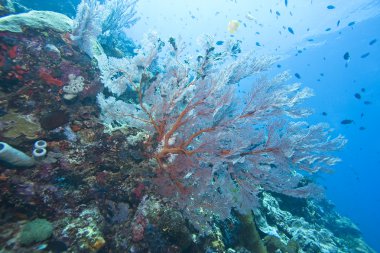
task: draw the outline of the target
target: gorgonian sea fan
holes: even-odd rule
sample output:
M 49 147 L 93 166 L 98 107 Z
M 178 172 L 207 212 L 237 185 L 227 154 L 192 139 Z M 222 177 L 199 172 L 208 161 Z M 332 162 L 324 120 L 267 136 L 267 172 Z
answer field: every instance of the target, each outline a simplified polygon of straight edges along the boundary
M 203 54 L 194 58 L 183 54 L 184 47 L 171 38 L 166 44 L 155 34 L 148 34 L 133 58 L 114 59 L 103 56 L 100 66 L 104 84 L 115 95 L 107 97 L 101 92 L 98 96 L 98 102 L 102 110 L 101 118 L 110 132 L 121 127 L 127 126 L 143 129 L 149 135 L 146 150 L 157 162 L 156 177 L 155 181 L 161 194 L 168 197 L 182 209 L 202 229 L 201 224 L 205 225 L 213 213 L 223 218 L 229 217 L 232 207 L 244 214 L 258 204 L 257 194 L 264 189 L 297 197 L 320 196 L 320 189 L 306 178 L 307 173 L 315 173 L 335 164 L 339 159 L 331 156 L 331 152 L 340 148 L 347 142 L 341 135 L 331 139 L 329 127 L 325 124 L 310 125 L 306 122 L 293 120 L 309 115 L 310 111 L 299 107 L 300 103 L 313 94 L 309 88 L 301 88 L 300 84 L 285 84 L 290 77 L 285 71 L 271 79 L 259 77 L 255 81 L 249 94 L 243 98 L 236 93 L 236 87 L 241 80 L 249 76 L 256 76 L 269 68 L 276 58 L 271 57 L 255 57 L 251 54 L 238 57 L 232 52 L 233 44 L 226 43 L 224 50 L 217 51 L 210 36 L 203 39 Z M 117 97 L 128 93 L 131 99 L 124 101 Z

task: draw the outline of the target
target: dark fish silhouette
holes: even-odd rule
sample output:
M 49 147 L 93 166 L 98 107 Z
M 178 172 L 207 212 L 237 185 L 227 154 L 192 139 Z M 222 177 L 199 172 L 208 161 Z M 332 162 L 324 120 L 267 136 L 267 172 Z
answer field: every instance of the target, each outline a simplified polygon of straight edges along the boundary
M 258 42 L 256 42 L 256 46 L 260 46 L 262 45 Z
M 372 45 L 376 43 L 377 41 L 377 39 L 374 39 L 370 41 L 369 44 L 370 45 Z
M 346 120 L 342 120 L 341 123 L 341 124 L 345 124 L 344 125 L 353 123 L 355 121 L 348 119 L 344 119 Z
M 285 5 L 287 8 L 288 4 L 288 0 L 285 0 Z
M 348 61 L 350 59 L 350 55 L 349 52 L 346 52 L 343 57 L 344 59 L 344 60 Z
M 277 67 L 280 68 L 283 66 L 281 64 L 277 64 Z
M 362 131 L 366 129 L 366 128 L 362 126 L 358 129 Z
M 370 101 L 364 101 L 364 104 L 367 105 L 369 105 L 373 103 Z
M 361 54 L 361 58 L 365 58 L 369 56 L 371 54 L 368 52 L 366 53 L 362 55 Z
M 223 45 L 224 43 L 224 41 L 218 41 L 217 40 L 216 45 Z
M 357 22 L 353 21 L 349 23 L 348 26 L 352 26 Z
M 333 5 L 329 5 L 328 4 L 327 9 L 331 9 L 329 10 L 334 9 L 335 9 L 335 6 Z
M 366 91 L 365 88 L 361 88 L 361 92 L 365 92 Z
M 354 94 L 355 98 L 360 99 L 361 99 L 361 95 L 358 93 L 356 93 Z
M 327 116 L 327 112 L 322 112 L 323 117 L 324 116 Z
M 294 34 L 294 30 L 290 27 L 288 27 L 288 31 L 292 34 Z
M 297 79 L 300 79 L 301 77 L 299 73 L 296 73 L 294 74 Z
M 330 29 L 332 28 L 328 28 L 324 30 L 327 32 L 332 30 Z
M 336 26 L 337 24 L 337 28 L 339 26 L 341 21 L 339 20 L 338 19 Z
M 47 248 L 50 252 L 54 252 L 59 253 L 67 251 L 68 248 L 64 242 L 56 240 L 52 240 L 47 244 Z

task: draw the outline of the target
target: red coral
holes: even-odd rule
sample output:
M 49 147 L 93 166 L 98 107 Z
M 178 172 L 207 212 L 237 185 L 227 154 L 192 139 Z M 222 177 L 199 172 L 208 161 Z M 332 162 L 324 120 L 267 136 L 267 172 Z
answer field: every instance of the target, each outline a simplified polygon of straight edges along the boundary
M 6 53 L 8 49 L 8 47 L 6 45 L 2 44 L 0 44 L 1 53 L 0 58 L 0 67 L 3 67 L 5 65 L 6 61 Z
M 141 241 L 144 237 L 144 232 L 148 222 L 146 218 L 141 214 L 137 214 L 137 215 L 135 218 L 135 219 L 132 224 L 132 240 L 135 242 Z
M 61 80 L 57 79 L 52 76 L 51 75 L 48 70 L 44 68 L 40 68 L 39 73 L 39 77 L 47 83 L 51 85 L 55 85 L 60 87 L 63 86 L 63 82 Z
M 5 58 L 4 57 L 0 55 L 0 67 L 3 67 L 5 64 Z
M 133 191 L 133 192 L 138 199 L 141 199 L 143 194 L 143 192 L 145 188 L 144 184 L 143 183 L 139 183 L 139 184 Z
M 17 55 L 17 48 L 18 48 L 17 46 L 13 46 L 10 50 L 9 48 L 8 54 L 9 58 L 14 59 Z
M 65 42 L 66 43 L 70 45 L 72 44 L 71 34 L 69 33 L 65 33 L 62 37 L 62 38 Z
M 22 66 L 16 65 L 14 68 L 18 74 L 22 75 L 23 74 L 27 73 L 27 70 L 25 66 Z

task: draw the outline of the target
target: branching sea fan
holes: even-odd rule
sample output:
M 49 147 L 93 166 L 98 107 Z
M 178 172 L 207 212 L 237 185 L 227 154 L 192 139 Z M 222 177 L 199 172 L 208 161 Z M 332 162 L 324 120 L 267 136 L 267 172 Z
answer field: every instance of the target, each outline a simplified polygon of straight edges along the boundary
M 309 88 L 301 88 L 300 84 L 285 84 L 289 77 L 286 71 L 269 80 L 258 75 L 267 70 L 276 59 L 272 57 L 255 57 L 251 54 L 237 57 L 232 43 L 226 45 L 224 49 L 219 51 L 214 47 L 212 39 L 206 36 L 202 40 L 203 54 L 193 57 L 184 54 L 184 46 L 172 38 L 166 43 L 153 33 L 146 36 L 140 48 L 136 50 L 136 57 L 119 59 L 103 57 L 98 58 L 104 84 L 114 96 L 106 97 L 102 92 L 98 96 L 98 102 L 102 110 L 101 118 L 110 131 L 126 126 L 143 129 L 149 136 L 146 151 L 157 163 L 155 183 L 159 192 L 181 208 L 201 230 L 213 214 L 226 219 L 233 208 L 245 214 L 258 204 L 257 195 L 262 189 L 298 197 L 320 196 L 322 190 L 306 178 L 308 174 L 315 173 L 335 164 L 339 160 L 329 153 L 340 148 L 347 142 L 341 135 L 331 139 L 329 127 L 325 124 L 310 125 L 305 122 L 295 120 L 309 115 L 310 111 L 300 108 L 299 104 L 313 94 Z M 240 81 L 249 76 L 257 76 L 250 91 L 244 98 L 235 91 Z M 128 102 L 117 97 L 129 97 Z

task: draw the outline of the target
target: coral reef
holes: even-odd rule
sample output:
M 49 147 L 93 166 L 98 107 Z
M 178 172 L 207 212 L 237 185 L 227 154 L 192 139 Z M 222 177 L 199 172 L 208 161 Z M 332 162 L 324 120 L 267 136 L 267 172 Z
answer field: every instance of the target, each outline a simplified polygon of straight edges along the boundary
M 23 33 L 18 32 L 20 28 L 2 31 L 0 38 L 0 135 L 3 140 L 30 154 L 35 138 L 47 141 L 48 154 L 30 170 L 15 170 L 8 165 L 0 164 L 0 252 L 169 252 L 252 252 L 256 248 L 246 241 L 254 238 L 260 248 L 265 247 L 268 252 L 344 252 L 372 252 L 362 239 L 360 233 L 350 220 L 338 215 L 331 206 L 322 201 L 313 201 L 262 191 L 256 196 L 262 207 L 255 209 L 255 216 L 240 216 L 236 209 L 226 220 L 209 214 L 206 207 L 198 213 L 205 216 L 209 233 L 201 233 L 188 214 L 165 196 L 158 194 L 159 190 L 168 190 L 165 185 L 156 184 L 158 163 L 147 154 L 147 146 L 153 139 L 146 130 L 121 124 L 108 131 L 100 121 L 101 112 L 96 102 L 96 96 L 102 88 L 101 79 L 103 74 L 89 57 L 75 45 L 67 32 L 67 18 L 63 18 L 60 24 L 50 24 L 38 21 L 37 27 L 26 21 L 21 22 Z M 65 91 L 74 80 L 83 81 L 83 90 L 70 100 L 64 99 Z M 36 219 L 44 229 L 37 238 L 25 236 L 27 231 L 34 231 Z M 200 77 L 209 70 L 205 64 L 199 73 Z M 25 14 L 20 14 L 17 19 L 30 17 Z M 8 23 L 0 17 L 0 25 Z M 25 240 L 17 240 L 23 232 Z M 133 101 L 136 97 L 132 96 L 128 97 Z M 242 240 L 243 236 L 248 236 L 247 240 Z M 41 15 L 47 17 L 50 13 Z
M 76 252 L 97 252 L 103 247 L 106 242 L 101 231 L 102 230 L 103 218 L 96 207 L 82 210 L 77 218 L 73 218 L 69 217 L 65 219 L 58 221 L 56 225 L 59 229 L 60 233 L 56 235 L 56 237 L 67 244 L 72 246 L 70 248 Z
M 297 242 L 300 246 L 300 252 L 364 252 L 375 252 L 362 242 L 360 232 L 356 226 L 350 221 L 335 212 L 332 205 L 325 200 L 321 202 L 317 202 L 309 200 L 305 201 L 297 199 L 290 199 L 284 196 L 272 195 L 268 193 L 263 193 L 261 199 L 263 207 L 257 210 L 256 219 L 260 230 L 266 234 L 279 238 L 283 243 L 287 243 L 291 240 Z M 293 209 L 297 206 L 297 210 Z

